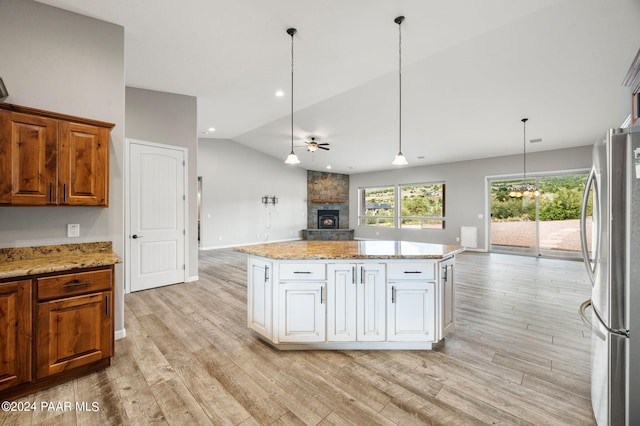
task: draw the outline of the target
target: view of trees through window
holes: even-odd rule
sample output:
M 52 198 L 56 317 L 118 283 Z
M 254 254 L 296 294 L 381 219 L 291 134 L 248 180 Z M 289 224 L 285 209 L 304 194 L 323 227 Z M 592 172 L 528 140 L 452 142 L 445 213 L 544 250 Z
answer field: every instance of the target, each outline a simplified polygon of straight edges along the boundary
M 527 180 L 526 184 L 537 185 L 541 193 L 540 197 L 509 197 L 510 186 L 524 183 L 522 180 L 495 180 L 490 182 L 491 190 L 491 245 L 496 246 L 534 248 L 537 247 L 542 250 L 580 251 L 579 225 L 583 193 L 587 178 L 586 174 L 550 176 Z M 587 210 L 587 216 L 591 216 L 591 197 Z M 536 227 L 536 214 L 539 222 Z M 587 226 L 590 228 L 590 218 Z
M 374 226 L 395 227 L 398 219 L 401 228 L 432 229 L 444 229 L 444 219 L 445 205 L 444 201 L 445 187 L 444 183 L 422 183 L 416 184 L 361 189 L 361 204 L 360 221 L 362 225 Z M 396 190 L 399 190 L 400 215 L 396 216 Z

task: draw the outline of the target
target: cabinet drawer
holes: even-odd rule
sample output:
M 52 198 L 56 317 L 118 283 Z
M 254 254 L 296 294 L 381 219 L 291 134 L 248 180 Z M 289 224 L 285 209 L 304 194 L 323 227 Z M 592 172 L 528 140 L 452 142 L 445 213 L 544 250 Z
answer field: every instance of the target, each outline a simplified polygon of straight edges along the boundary
M 435 280 L 435 263 L 389 263 L 387 266 L 387 274 L 388 280 Z
M 323 280 L 326 278 L 326 270 L 324 264 L 305 264 L 285 263 L 279 265 L 279 280 Z
M 37 288 L 38 300 L 51 299 L 101 291 L 111 289 L 112 279 L 111 269 L 103 270 L 61 275 L 49 277 L 37 278 Z

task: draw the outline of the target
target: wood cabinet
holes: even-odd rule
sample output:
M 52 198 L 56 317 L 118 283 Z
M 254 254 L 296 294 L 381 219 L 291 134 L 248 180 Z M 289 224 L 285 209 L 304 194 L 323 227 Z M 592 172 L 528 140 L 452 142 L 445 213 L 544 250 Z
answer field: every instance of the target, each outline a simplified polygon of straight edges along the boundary
M 278 270 L 277 305 L 277 314 L 278 322 L 277 337 L 280 342 L 324 342 L 326 337 L 326 329 L 325 325 L 326 317 L 326 269 L 323 263 L 280 263 Z
M 364 263 L 362 264 L 328 264 L 327 315 L 327 341 L 385 341 L 385 264 Z
M 441 286 L 440 296 L 442 300 L 436 305 L 442 307 L 440 317 L 441 326 L 439 328 L 442 334 L 438 338 L 444 338 L 455 326 L 455 279 L 454 275 L 455 263 L 456 262 L 452 259 L 440 262 L 440 288 Z
M 388 319 L 387 340 L 392 341 L 436 341 L 435 330 L 436 319 L 435 310 L 435 282 L 390 282 L 387 287 L 387 297 L 388 301 L 387 310 Z
M 272 336 L 272 266 L 271 262 L 253 258 L 249 258 L 248 263 L 248 274 L 247 317 L 248 327 L 265 337 L 270 339 Z
M 439 263 L 408 263 L 400 262 L 389 265 L 389 274 L 387 284 L 387 338 L 391 341 L 428 341 L 435 342 L 439 339 L 436 333 L 437 310 L 436 301 L 436 282 Z
M 30 382 L 32 378 L 32 342 L 31 338 L 32 316 L 31 279 L 0 283 L 0 391 L 14 387 L 23 383 Z
M 111 270 L 94 271 L 40 278 L 36 280 L 38 295 L 36 327 L 36 378 L 42 378 L 77 367 L 87 365 L 111 356 L 113 352 L 113 323 L 112 319 L 113 301 L 111 284 L 113 275 Z
M 406 259 L 290 259 L 249 255 L 248 260 L 248 325 L 278 349 L 421 349 L 430 349 L 455 326 L 454 255 L 439 259 L 410 258 Z
M 316 282 L 288 282 L 279 284 L 278 310 L 278 338 L 280 342 L 325 342 L 325 318 L 326 314 L 325 303 L 325 284 Z
M 23 278 L 19 280 L 0 283 L 0 361 L 0 400 L 18 397 L 71 379 L 83 374 L 109 365 L 114 346 L 113 297 L 113 265 L 94 269 Z
M 109 184 L 109 140 L 112 124 L 7 104 L 0 104 L 0 204 L 15 205 L 79 205 L 108 206 Z

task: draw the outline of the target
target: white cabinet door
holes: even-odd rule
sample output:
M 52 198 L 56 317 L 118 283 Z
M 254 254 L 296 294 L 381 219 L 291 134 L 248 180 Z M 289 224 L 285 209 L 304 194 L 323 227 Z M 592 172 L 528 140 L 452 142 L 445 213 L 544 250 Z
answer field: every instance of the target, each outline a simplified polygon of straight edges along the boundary
M 280 342 L 325 342 L 325 320 L 326 316 L 324 299 L 325 283 L 312 283 L 286 282 L 278 284 L 278 304 L 278 338 Z
M 435 334 L 435 324 L 436 320 L 435 309 L 435 282 L 389 282 L 387 286 L 387 312 L 388 316 L 387 341 L 437 341 Z
M 249 328 L 270 339 L 272 338 L 272 263 L 258 259 L 249 258 L 248 263 L 249 275 L 248 273 L 247 316 L 248 326 Z
M 385 279 L 385 264 L 366 264 L 357 265 L 357 302 L 356 306 L 357 324 L 357 341 L 384 341 L 386 337 L 385 333 L 386 323 Z
M 356 266 L 352 264 L 328 264 L 328 271 L 327 304 L 327 341 L 356 341 Z
M 455 307 L 454 303 L 455 299 L 454 272 L 455 259 L 451 259 L 440 263 L 440 275 L 441 289 L 440 293 L 442 300 L 439 306 L 442 306 L 441 319 L 440 317 L 442 333 L 441 338 L 445 337 L 455 327 Z

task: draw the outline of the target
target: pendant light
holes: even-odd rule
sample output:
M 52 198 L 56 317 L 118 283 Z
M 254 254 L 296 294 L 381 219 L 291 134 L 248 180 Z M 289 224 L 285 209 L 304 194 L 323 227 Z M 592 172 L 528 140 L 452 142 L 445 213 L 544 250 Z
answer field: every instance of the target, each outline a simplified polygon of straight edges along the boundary
M 540 195 L 540 191 L 535 185 L 527 184 L 526 169 L 527 162 L 526 161 L 526 123 L 528 120 L 528 118 L 522 118 L 521 120 L 523 124 L 523 181 L 522 185 L 516 185 L 512 186 L 510 191 L 509 196 L 516 198 L 526 197 L 524 198 L 532 197 L 536 197 Z
M 293 106 L 294 84 L 294 36 L 297 31 L 295 28 L 290 28 L 285 31 L 291 36 L 291 151 L 285 161 L 286 164 L 296 164 L 301 163 L 294 151 L 293 146 L 294 141 L 293 128 L 293 115 L 294 111 Z
M 394 165 L 407 165 L 408 163 L 402 151 L 402 56 L 402 51 L 401 25 L 406 18 L 403 16 L 399 16 L 394 19 L 394 23 L 398 24 L 399 34 L 399 137 L 398 141 L 399 147 L 399 151 L 392 163 Z

